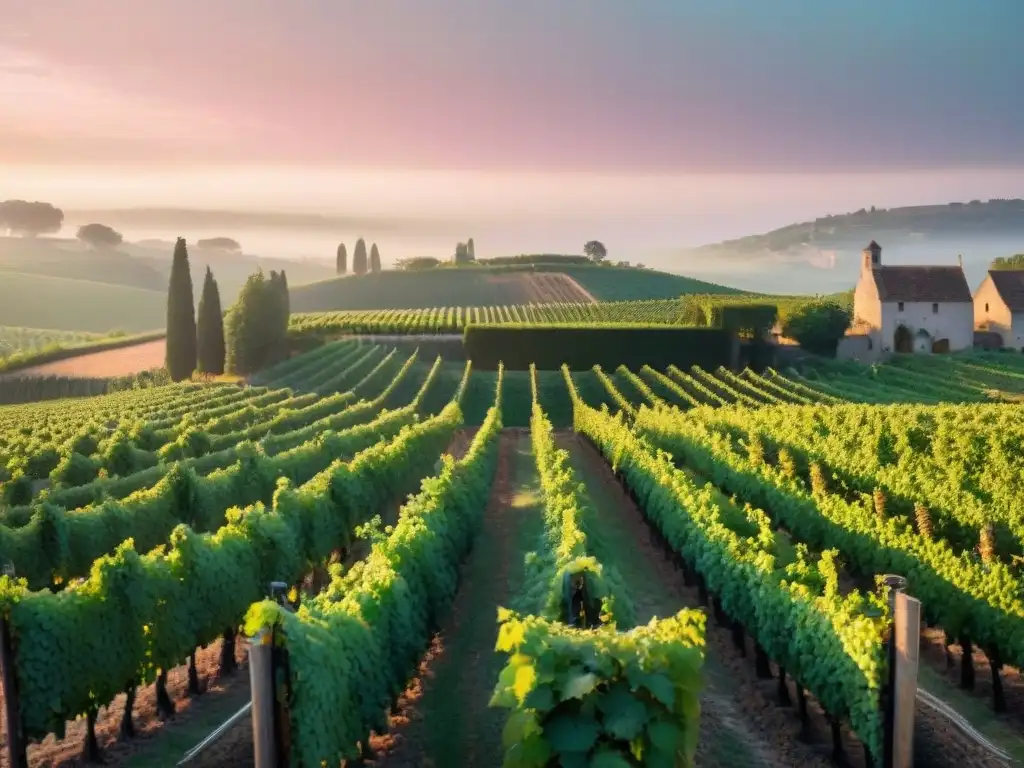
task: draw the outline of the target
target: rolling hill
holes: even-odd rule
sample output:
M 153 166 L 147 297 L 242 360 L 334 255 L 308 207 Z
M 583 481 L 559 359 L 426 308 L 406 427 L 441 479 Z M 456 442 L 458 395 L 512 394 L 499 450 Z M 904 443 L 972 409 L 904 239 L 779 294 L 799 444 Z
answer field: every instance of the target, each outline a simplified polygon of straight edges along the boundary
M 161 328 L 165 325 L 166 299 L 165 290 L 155 290 L 77 279 L 5 271 L 0 273 L 0 325 L 23 326 L 48 329 L 105 332 L 118 329 L 128 332 L 138 332 Z
M 917 244 L 931 240 L 958 240 L 976 238 L 1024 238 L 1024 199 L 994 199 L 986 202 L 978 201 L 884 209 L 862 209 L 852 213 L 820 217 L 813 220 L 789 225 L 764 233 L 691 249 L 690 253 L 703 253 L 710 256 L 753 255 L 764 252 L 780 253 L 808 248 L 831 250 L 862 249 L 872 238 L 889 246 Z
M 70 238 L 36 238 L 0 237 L 0 273 L 9 271 L 35 275 L 86 280 L 162 292 L 166 291 L 174 243 L 149 240 L 146 244 L 123 243 L 115 249 L 91 249 Z M 214 271 L 224 304 L 231 303 L 249 275 L 258 270 L 286 270 L 290 286 L 321 280 L 331 276 L 334 272 L 327 263 L 269 258 L 214 249 L 202 249 L 190 244 L 190 261 L 194 282 L 199 285 L 207 265 Z
M 543 266 L 539 268 L 556 270 L 572 278 L 599 301 L 626 301 L 648 299 L 666 299 L 694 293 L 721 294 L 731 294 L 742 293 L 737 289 L 676 274 L 649 269 L 641 269 L 630 267 L 605 266 L 572 264 L 564 266 Z
M 421 271 L 387 271 L 379 273 L 335 278 L 291 289 L 291 309 L 297 313 L 349 309 L 412 309 L 445 306 L 489 306 L 566 301 L 614 301 L 650 298 L 672 298 L 687 293 L 739 293 L 736 290 L 673 274 L 633 268 L 606 266 L 545 264 L 532 267 L 487 267 L 443 268 Z M 551 280 L 557 275 L 562 278 L 557 281 Z
M 94 250 L 83 247 L 75 241 L 56 238 L 30 238 L 2 237 L 0 241 L 0 271 L 100 282 L 150 290 L 165 290 L 170 270 L 159 269 L 157 262 L 133 257 L 121 249 Z
M 734 281 L 751 290 L 770 293 L 815 293 L 841 291 L 851 288 L 857 280 L 862 249 L 873 239 L 883 245 L 886 263 L 913 265 L 941 264 L 954 265 L 961 259 L 969 283 L 974 287 L 981 283 L 992 260 L 1024 251 L 1024 200 L 1008 199 L 880 209 L 871 208 L 840 215 L 828 215 L 762 233 L 693 248 L 677 249 L 658 262 L 677 264 L 681 271 L 688 265 L 701 265 L 700 273 L 708 279 Z
M 156 241 L 143 245 L 124 243 L 115 249 L 91 249 L 73 239 L 0 237 L 0 326 L 5 325 L 55 330 L 106 332 L 117 329 L 130 332 L 160 329 L 165 323 L 166 297 L 173 244 Z M 207 264 L 214 270 L 225 308 L 232 303 L 248 276 L 257 270 L 286 270 L 290 286 L 324 279 L 334 272 L 327 264 L 263 258 L 245 254 L 190 247 L 190 263 L 197 302 Z

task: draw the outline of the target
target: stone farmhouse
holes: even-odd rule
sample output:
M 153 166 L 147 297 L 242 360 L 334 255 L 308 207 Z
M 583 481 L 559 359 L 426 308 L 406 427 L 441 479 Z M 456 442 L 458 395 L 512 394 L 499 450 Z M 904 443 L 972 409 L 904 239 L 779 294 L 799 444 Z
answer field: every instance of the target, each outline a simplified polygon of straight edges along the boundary
M 860 272 L 854 295 L 854 318 L 850 333 L 840 345 L 838 357 L 873 363 L 893 352 L 942 352 L 972 349 L 974 341 L 975 304 L 961 265 L 949 266 L 883 265 L 881 247 L 873 240 L 863 252 Z M 1024 322 L 1019 326 L 1024 333 Z
M 974 306 L 974 323 L 977 328 L 998 334 L 1002 341 L 1002 346 L 1017 349 L 1024 349 L 1024 270 L 993 270 L 988 273 L 975 295 Z

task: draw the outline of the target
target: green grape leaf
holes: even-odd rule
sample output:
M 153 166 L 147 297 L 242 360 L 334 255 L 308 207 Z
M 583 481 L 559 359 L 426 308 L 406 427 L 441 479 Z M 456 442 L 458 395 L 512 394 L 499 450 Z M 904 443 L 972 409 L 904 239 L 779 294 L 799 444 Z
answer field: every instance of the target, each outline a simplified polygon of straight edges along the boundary
M 559 713 L 544 723 L 544 734 L 553 750 L 562 755 L 574 753 L 584 754 L 594 746 L 599 734 L 599 726 L 593 718 L 581 715 L 566 713 Z
M 603 716 L 602 723 L 604 731 L 617 739 L 628 741 L 632 740 L 641 733 L 649 718 L 648 708 L 644 703 L 632 695 L 625 684 L 617 684 L 599 699 L 598 707 Z
M 602 749 L 596 753 L 591 759 L 589 763 L 589 768 L 631 768 L 633 764 L 620 753 L 607 749 Z
M 592 673 L 573 673 L 568 679 L 562 689 L 560 698 L 564 701 L 570 699 L 581 699 L 594 690 L 597 684 L 598 680 L 597 676 Z

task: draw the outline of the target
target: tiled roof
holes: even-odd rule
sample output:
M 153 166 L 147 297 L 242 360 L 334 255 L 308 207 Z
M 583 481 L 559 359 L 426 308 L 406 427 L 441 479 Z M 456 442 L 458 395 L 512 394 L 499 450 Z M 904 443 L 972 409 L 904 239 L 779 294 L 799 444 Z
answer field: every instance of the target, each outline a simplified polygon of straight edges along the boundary
M 883 266 L 872 269 L 881 302 L 973 302 L 972 294 L 961 267 L 957 266 Z
M 1024 312 L 1024 271 L 1018 270 L 991 270 L 989 274 L 998 293 L 1011 312 Z

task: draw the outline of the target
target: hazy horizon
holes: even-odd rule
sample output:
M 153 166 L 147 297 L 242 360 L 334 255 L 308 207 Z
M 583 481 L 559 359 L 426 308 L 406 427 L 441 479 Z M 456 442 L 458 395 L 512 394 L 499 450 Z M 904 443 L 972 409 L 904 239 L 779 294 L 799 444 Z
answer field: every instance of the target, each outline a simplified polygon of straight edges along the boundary
M 548 172 L 418 171 L 237 167 L 162 169 L 15 167 L 0 176 L 0 198 L 47 200 L 67 211 L 154 208 L 264 213 L 303 213 L 387 222 L 408 228 L 411 234 L 449 229 L 520 227 L 525 224 L 541 233 L 562 227 L 575 231 L 574 238 L 612 238 L 601 229 L 650 228 L 635 244 L 607 242 L 610 248 L 686 248 L 762 232 L 793 223 L 874 206 L 884 208 L 1024 196 L 1024 171 L 1013 169 L 940 169 L 919 172 L 784 174 L 619 174 Z
M 857 4 L 759 3 L 742 0 L 686 4 L 661 0 L 625 6 L 614 0 L 566 0 L 556 5 L 535 0 L 489 5 L 457 0 L 414 6 L 395 1 L 307 0 L 290 5 L 232 0 L 66 0 L 59 6 L 0 0 L 0 198 L 46 199 L 68 211 L 145 207 L 317 213 L 347 217 L 351 227 L 210 229 L 200 233 L 234 236 L 250 251 L 273 256 L 329 259 L 338 240 L 377 240 L 386 264 L 411 255 L 450 256 L 454 241 L 473 236 L 481 257 L 527 252 L 577 252 L 589 238 L 605 241 L 612 258 L 720 277 L 717 264 L 688 263 L 672 255 L 680 250 L 874 205 L 883 208 L 1024 195 L 1024 99 L 1019 98 L 1017 29 L 1024 28 L 1024 4 L 1012 0 L 970 5 L 966 0 L 863 0 Z M 805 291 L 835 279 L 826 258 L 792 274 Z M 124 227 L 127 238 L 191 236 L 172 227 Z M 98 24 L 105 30 L 102 44 L 81 32 Z

